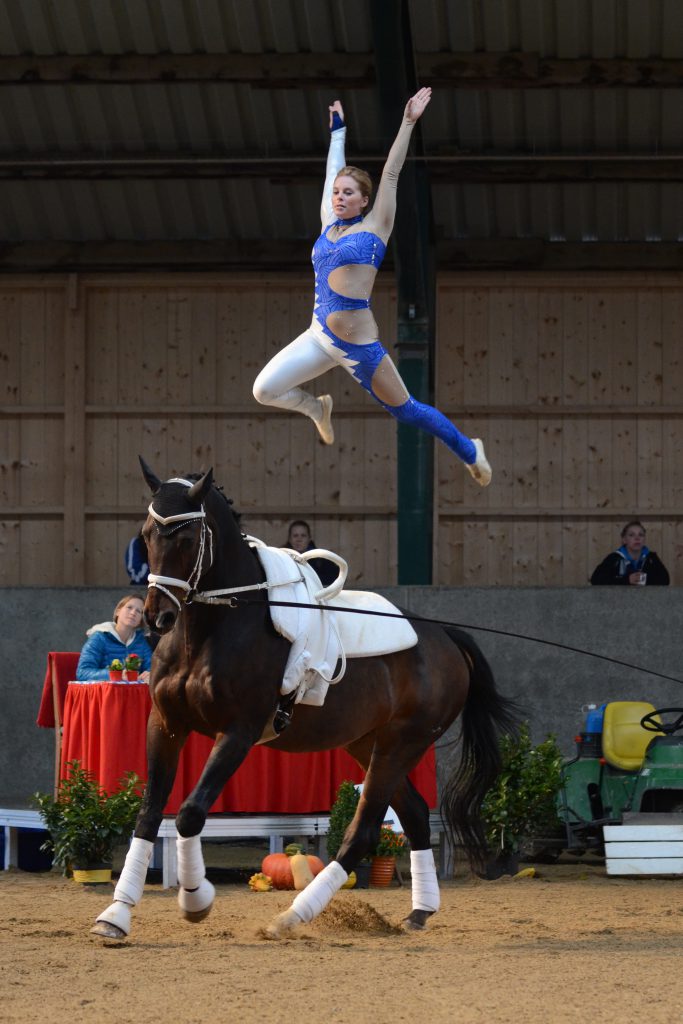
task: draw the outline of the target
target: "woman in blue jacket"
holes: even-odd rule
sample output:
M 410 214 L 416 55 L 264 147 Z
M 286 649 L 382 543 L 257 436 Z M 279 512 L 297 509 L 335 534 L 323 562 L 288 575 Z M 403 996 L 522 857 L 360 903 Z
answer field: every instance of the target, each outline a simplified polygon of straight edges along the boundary
M 148 682 L 152 651 L 142 631 L 143 599 L 138 595 L 129 594 L 121 599 L 114 610 L 113 621 L 96 624 L 87 630 L 87 639 L 82 649 L 76 673 L 77 680 L 96 682 L 109 680 L 109 666 L 114 659 L 125 660 L 130 654 L 137 654 L 141 660 L 141 670 L 138 678 L 142 682 Z

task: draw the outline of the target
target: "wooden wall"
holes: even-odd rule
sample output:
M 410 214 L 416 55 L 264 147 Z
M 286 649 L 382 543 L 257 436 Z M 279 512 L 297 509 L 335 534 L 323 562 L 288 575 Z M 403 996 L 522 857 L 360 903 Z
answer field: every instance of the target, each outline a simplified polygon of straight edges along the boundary
M 438 459 L 437 581 L 442 583 L 579 585 L 586 583 L 594 566 L 619 543 L 620 528 L 632 517 L 644 519 L 649 546 L 658 551 L 677 583 L 683 579 L 683 276 L 676 274 L 602 274 L 564 275 L 516 274 L 461 275 L 440 281 L 438 321 L 438 405 L 472 435 L 483 437 L 495 472 L 491 487 L 476 493 L 441 448 Z
M 337 444 L 327 449 L 307 419 L 256 405 L 251 394 L 253 379 L 269 357 L 310 323 L 310 275 L 137 275 L 3 278 L 0 282 L 0 491 L 0 585 L 124 585 L 123 550 L 142 518 L 149 497 L 137 465 L 140 452 L 161 476 L 214 467 L 216 477 L 243 513 L 245 528 L 271 543 L 283 543 L 288 521 L 301 515 L 311 521 L 317 543 L 338 549 L 350 562 L 352 583 L 380 586 L 396 582 L 395 424 L 345 373 L 337 371 L 320 380 L 314 391 L 334 394 Z M 682 502 L 683 396 L 683 279 L 678 275 L 550 275 L 502 274 L 443 276 L 439 284 L 437 405 L 466 431 L 484 439 L 495 472 L 492 486 L 482 492 L 441 444 L 436 447 L 435 584 L 584 584 L 594 565 L 617 543 L 620 526 L 635 514 L 645 519 L 650 546 L 658 550 L 676 580 L 683 579 Z M 395 297 L 390 273 L 377 284 L 374 307 L 385 342 L 395 337 Z

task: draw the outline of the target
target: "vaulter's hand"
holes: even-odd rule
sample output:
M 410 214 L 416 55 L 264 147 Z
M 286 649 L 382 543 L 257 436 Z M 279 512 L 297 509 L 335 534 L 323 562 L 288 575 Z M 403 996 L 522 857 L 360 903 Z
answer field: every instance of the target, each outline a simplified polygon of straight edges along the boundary
M 333 118 L 333 113 L 336 111 L 339 115 L 342 121 L 344 121 L 344 114 L 342 106 L 341 101 L 337 99 L 333 104 L 328 107 L 329 113 L 329 125 L 330 129 L 332 128 Z
M 430 87 L 423 87 L 414 96 L 409 99 L 405 109 L 404 115 L 409 122 L 415 123 L 423 113 L 431 98 L 432 91 Z

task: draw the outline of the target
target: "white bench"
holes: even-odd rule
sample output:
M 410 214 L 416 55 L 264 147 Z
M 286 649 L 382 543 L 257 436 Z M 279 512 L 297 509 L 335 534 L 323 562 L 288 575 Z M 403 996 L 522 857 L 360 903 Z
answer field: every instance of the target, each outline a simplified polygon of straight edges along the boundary
M 268 838 L 271 853 L 283 851 L 283 837 L 294 836 L 313 840 L 320 855 L 326 856 L 325 837 L 329 827 L 329 815 L 274 815 L 209 816 L 201 833 L 203 839 L 232 838 Z M 18 829 L 45 829 L 39 811 L 0 809 L 0 824 L 5 830 L 5 845 L 4 868 L 18 865 Z M 162 819 L 158 835 L 159 850 L 155 850 L 154 867 L 161 867 L 163 888 L 177 884 L 176 830 L 174 816 Z M 430 830 L 437 836 L 438 850 L 438 870 L 441 878 L 453 877 L 453 851 L 448 842 L 440 815 L 433 812 L 430 816 Z

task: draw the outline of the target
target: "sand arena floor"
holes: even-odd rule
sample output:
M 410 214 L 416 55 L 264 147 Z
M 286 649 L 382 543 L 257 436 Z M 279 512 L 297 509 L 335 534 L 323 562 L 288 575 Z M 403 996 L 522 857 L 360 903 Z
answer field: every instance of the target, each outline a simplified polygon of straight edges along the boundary
M 7 1024 L 37 1020 L 44 1024 L 118 1021 L 175 1024 L 226 1020 L 243 1022 L 330 1021 L 345 1024 L 393 1024 L 400 1021 L 553 1024 L 563 1022 L 669 1022 L 683 1019 L 677 987 L 683 950 L 683 908 L 681 881 L 609 879 L 600 865 L 539 866 L 540 877 L 486 882 L 465 874 L 442 886 L 442 909 L 425 932 L 406 934 L 396 927 L 409 909 L 409 889 L 342 891 L 320 918 L 283 942 L 265 941 L 260 931 L 292 899 L 290 893 L 253 893 L 243 884 L 219 884 L 215 909 L 204 922 L 193 926 L 179 919 L 174 891 L 149 884 L 134 916 L 133 932 L 125 942 L 113 943 L 88 935 L 95 916 L 110 902 L 112 887 L 82 887 L 56 873 L 0 872 L 2 967 L 0 990 L 2 1020 Z

